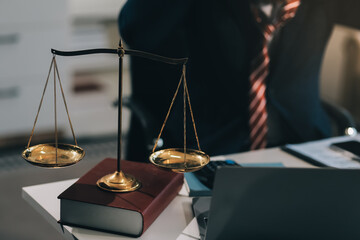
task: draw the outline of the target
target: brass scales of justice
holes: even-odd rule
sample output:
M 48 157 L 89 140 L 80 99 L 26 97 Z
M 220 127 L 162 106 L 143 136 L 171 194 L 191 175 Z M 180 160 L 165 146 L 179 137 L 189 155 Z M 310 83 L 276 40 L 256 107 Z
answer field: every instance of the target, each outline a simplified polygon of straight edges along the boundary
M 71 121 L 56 61 L 56 55 L 63 56 L 74 56 L 94 54 L 117 54 L 119 57 L 119 90 L 118 105 L 117 168 L 115 172 L 104 176 L 97 181 L 97 186 L 104 190 L 114 192 L 129 192 L 134 191 L 142 185 L 134 176 L 124 173 L 121 169 L 121 137 L 122 115 L 122 74 L 123 58 L 126 54 L 175 65 L 182 64 L 182 73 L 174 95 L 158 136 L 149 159 L 151 163 L 158 167 L 170 170 L 179 173 L 197 171 L 206 165 L 210 160 L 209 156 L 201 151 L 197 133 L 186 80 L 186 64 L 189 58 L 169 58 L 141 51 L 124 49 L 121 38 L 118 49 L 92 49 L 76 51 L 59 51 L 51 48 L 53 56 L 40 102 L 32 130 L 26 149 L 23 151 L 22 156 L 26 161 L 36 166 L 48 168 L 58 168 L 72 165 L 80 161 L 84 157 L 85 152 L 82 148 L 78 146 Z M 156 148 L 176 97 L 179 91 L 181 84 L 183 85 L 184 117 L 184 144 L 183 148 L 172 148 L 155 151 Z M 53 70 L 54 86 L 54 103 L 55 125 L 55 143 L 47 143 L 30 146 L 39 114 L 52 70 Z M 62 97 L 75 145 L 60 143 L 58 142 L 57 127 L 56 88 L 56 77 L 58 80 Z M 191 149 L 187 149 L 186 144 L 186 102 L 188 103 L 198 148 L 198 150 Z

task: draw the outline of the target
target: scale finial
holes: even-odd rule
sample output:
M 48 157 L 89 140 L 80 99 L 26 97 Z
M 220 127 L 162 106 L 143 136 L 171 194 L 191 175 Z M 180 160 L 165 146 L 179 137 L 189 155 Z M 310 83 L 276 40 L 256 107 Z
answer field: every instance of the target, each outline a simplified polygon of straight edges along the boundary
M 119 46 L 118 47 L 117 52 L 120 58 L 121 56 L 121 58 L 124 57 L 125 53 L 125 50 L 123 46 L 123 42 L 121 38 L 120 38 L 119 42 Z

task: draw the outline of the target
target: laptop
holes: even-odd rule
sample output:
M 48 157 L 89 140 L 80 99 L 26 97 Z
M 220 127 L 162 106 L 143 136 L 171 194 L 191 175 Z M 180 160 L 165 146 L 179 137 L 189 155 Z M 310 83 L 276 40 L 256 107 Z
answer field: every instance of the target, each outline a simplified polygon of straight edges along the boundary
M 360 170 L 343 170 L 331 168 L 262 168 L 222 167 L 217 170 L 214 185 L 212 197 L 194 198 L 193 203 L 193 208 L 199 227 L 201 238 L 209 240 L 216 239 L 284 239 L 288 240 L 305 239 L 309 240 L 314 239 L 360 239 Z

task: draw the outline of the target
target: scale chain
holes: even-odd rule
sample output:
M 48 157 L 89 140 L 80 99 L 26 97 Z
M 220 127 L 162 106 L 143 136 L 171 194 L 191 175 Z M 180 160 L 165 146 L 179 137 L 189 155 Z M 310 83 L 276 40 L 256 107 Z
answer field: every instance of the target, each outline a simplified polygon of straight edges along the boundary
M 74 139 L 75 145 L 78 145 L 69 113 L 67 104 L 62 84 L 59 73 L 55 56 L 53 56 L 50 66 L 45 85 L 43 91 L 39 106 L 30 137 L 27 146 L 27 148 L 29 148 L 31 143 L 32 138 L 34 134 L 34 132 L 38 118 L 42 105 L 45 94 L 48 84 L 52 68 L 54 68 L 54 101 L 55 123 L 55 136 L 56 156 L 56 162 L 57 160 L 58 139 L 57 122 L 57 116 L 56 95 L 56 76 L 58 79 L 64 104 L 68 119 L 72 134 Z
M 186 93 L 185 76 L 186 72 L 185 71 L 185 66 L 184 64 L 182 69 L 183 83 L 183 104 L 184 110 L 183 108 L 184 114 L 183 112 L 184 118 L 184 150 L 184 158 L 185 168 L 186 166 Z
M 157 146 L 159 140 L 162 134 L 162 133 L 167 121 L 172 108 L 177 95 L 181 84 L 183 79 L 183 75 L 182 75 L 178 84 L 177 88 L 173 97 L 168 111 L 164 121 L 162 125 L 161 129 L 154 146 L 152 150 L 152 152 L 154 152 Z
M 70 127 L 71 129 L 75 144 L 76 145 L 78 145 L 77 142 L 74 131 L 72 123 L 70 117 L 67 104 L 65 97 L 64 91 L 62 85 L 60 78 L 58 69 L 56 60 L 54 57 L 54 64 L 56 71 L 62 95 L 65 108 L 68 118 Z
M 183 64 L 182 73 L 181 77 L 174 95 L 171 102 L 170 106 L 163 123 L 161 129 L 154 146 L 152 150 L 153 154 L 155 150 L 157 146 L 157 145 L 167 121 L 172 108 L 177 95 L 182 82 L 184 85 L 184 153 L 186 153 L 186 102 L 186 95 L 189 106 L 189 108 L 193 125 L 195 135 L 199 151 L 201 151 L 198 136 L 196 129 L 196 126 L 192 109 L 190 99 L 189 93 L 186 80 L 186 64 Z
M 184 72 L 184 83 L 186 91 L 187 98 L 189 106 L 189 108 L 192 120 L 194 131 L 198 147 L 198 150 L 201 151 L 201 150 L 200 146 L 197 132 L 196 127 L 196 126 L 193 113 L 191 105 L 189 93 L 187 85 L 186 76 Z M 184 70 L 185 72 L 185 69 Z
M 33 126 L 32 130 L 27 146 L 27 148 L 29 148 L 34 132 L 35 128 L 42 105 L 44 97 L 47 87 L 51 71 L 52 67 L 54 62 L 55 56 L 54 56 L 51 62 L 49 70 L 47 77 L 47 78 L 43 91 L 42 95 L 38 109 L 37 113 Z
M 54 105 L 55 123 L 55 161 L 57 165 L 58 155 L 58 139 L 57 122 L 57 112 L 56 95 L 56 71 L 55 66 L 53 71 L 54 73 Z M 54 66 L 56 65 L 56 61 L 54 56 Z

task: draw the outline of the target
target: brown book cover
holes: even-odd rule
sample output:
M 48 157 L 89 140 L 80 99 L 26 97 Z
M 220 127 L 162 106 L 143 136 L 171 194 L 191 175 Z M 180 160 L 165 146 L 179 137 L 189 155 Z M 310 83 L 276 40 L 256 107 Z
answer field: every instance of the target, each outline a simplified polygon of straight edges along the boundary
M 161 169 L 151 164 L 121 160 L 121 168 L 124 173 L 133 175 L 142 183 L 141 187 L 137 191 L 126 193 L 114 193 L 105 191 L 98 188 L 96 184 L 97 180 L 107 174 L 115 172 L 117 163 L 116 159 L 107 158 L 103 160 L 62 193 L 58 197 L 61 203 L 60 212 L 60 221 L 62 224 L 82 227 L 104 231 L 134 236 L 140 236 L 153 222 L 175 197 L 181 189 L 183 182 L 183 174 L 176 173 Z

